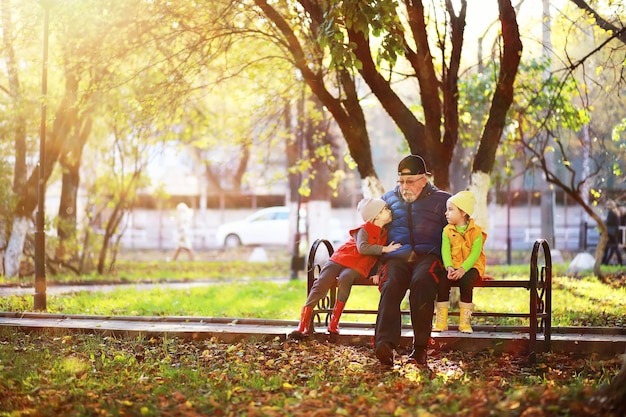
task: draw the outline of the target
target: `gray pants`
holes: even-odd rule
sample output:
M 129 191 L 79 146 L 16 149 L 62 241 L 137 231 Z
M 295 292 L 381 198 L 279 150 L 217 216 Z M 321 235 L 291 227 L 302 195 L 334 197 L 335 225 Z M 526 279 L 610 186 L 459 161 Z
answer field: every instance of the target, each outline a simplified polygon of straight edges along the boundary
M 351 291 L 352 284 L 360 275 L 357 271 L 338 264 L 332 261 L 328 261 L 322 269 L 318 278 L 314 282 L 305 304 L 306 306 L 313 307 L 323 298 L 327 295 L 328 291 L 338 282 L 337 301 L 347 302 Z

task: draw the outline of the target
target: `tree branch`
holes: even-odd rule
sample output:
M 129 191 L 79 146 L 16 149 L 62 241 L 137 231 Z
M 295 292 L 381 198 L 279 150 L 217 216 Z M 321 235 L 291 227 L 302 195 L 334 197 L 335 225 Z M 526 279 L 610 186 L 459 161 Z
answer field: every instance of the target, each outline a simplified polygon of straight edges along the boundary
M 611 39 L 615 38 L 619 39 L 622 43 L 626 44 L 626 33 L 625 28 L 620 29 L 612 24 L 606 20 L 594 9 L 584 0 L 569 0 L 573 3 L 579 8 L 587 13 L 593 17 L 599 27 L 605 30 L 614 33 Z

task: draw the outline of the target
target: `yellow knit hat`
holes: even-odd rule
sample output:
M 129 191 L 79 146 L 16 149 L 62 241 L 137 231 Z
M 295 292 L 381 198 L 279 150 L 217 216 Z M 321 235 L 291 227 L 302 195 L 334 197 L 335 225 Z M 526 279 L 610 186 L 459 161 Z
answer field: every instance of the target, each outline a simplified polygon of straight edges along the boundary
M 470 216 L 473 214 L 474 210 L 475 203 L 475 199 L 474 194 L 470 191 L 461 191 L 448 199 L 449 202 L 453 204 L 466 213 Z

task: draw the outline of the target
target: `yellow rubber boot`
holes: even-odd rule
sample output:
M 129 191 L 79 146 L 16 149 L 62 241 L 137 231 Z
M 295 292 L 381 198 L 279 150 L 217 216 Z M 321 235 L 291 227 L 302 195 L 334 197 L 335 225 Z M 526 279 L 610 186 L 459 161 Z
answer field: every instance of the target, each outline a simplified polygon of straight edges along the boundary
M 459 302 L 460 312 L 460 316 L 459 331 L 463 333 L 473 333 L 473 330 L 471 326 L 470 321 L 472 315 L 472 311 L 475 305 L 472 303 Z
M 440 332 L 448 330 L 448 313 L 450 305 L 449 301 L 444 302 L 436 302 L 436 313 L 435 324 L 432 329 L 433 332 Z

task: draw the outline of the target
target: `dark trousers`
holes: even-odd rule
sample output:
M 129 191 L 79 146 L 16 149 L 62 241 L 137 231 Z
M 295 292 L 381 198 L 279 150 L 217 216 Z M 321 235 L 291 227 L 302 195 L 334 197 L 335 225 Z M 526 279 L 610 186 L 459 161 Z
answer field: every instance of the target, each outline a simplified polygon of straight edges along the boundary
M 615 235 L 609 235 L 608 241 L 603 255 L 601 263 L 604 265 L 608 265 L 614 253 L 616 255 L 617 261 L 619 265 L 623 264 L 621 253 L 621 249 L 619 245 L 618 237 Z
M 472 268 L 465 273 L 461 279 L 457 281 L 458 283 L 460 295 L 460 302 L 471 303 L 473 299 L 473 291 L 474 283 L 480 278 L 478 272 L 475 268 Z M 449 301 L 450 291 L 453 281 L 450 281 L 447 277 L 447 273 L 440 281 L 438 287 L 438 291 L 437 302 L 444 302 Z
M 377 346 L 383 343 L 388 343 L 395 347 L 399 345 L 400 341 L 402 324 L 401 305 L 408 289 L 409 297 L 410 311 L 414 337 L 414 348 L 426 348 L 430 337 L 438 282 L 443 276 L 444 272 L 441 260 L 438 256 L 430 254 L 417 255 L 417 260 L 411 263 L 400 260 L 390 260 L 386 262 L 387 277 L 382 286 L 375 329 L 375 345 Z

